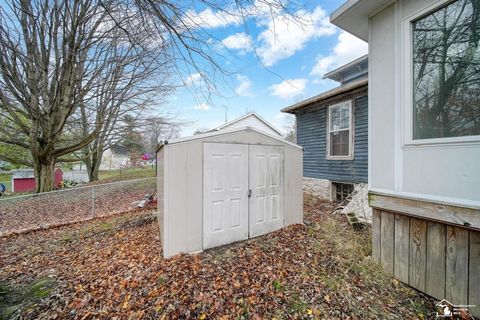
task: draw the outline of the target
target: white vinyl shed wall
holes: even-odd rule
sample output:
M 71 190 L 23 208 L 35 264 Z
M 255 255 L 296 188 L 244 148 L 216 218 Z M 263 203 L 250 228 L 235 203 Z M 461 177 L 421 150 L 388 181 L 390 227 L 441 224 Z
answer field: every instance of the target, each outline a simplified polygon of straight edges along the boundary
M 303 150 L 299 146 L 274 136 L 253 128 L 243 128 L 232 130 L 226 130 L 194 136 L 189 138 L 176 140 L 164 145 L 157 153 L 158 201 L 158 218 L 162 241 L 164 257 L 169 257 L 179 253 L 189 253 L 203 251 L 203 233 L 204 165 L 203 160 L 204 144 L 213 143 L 221 143 L 250 145 L 281 146 L 283 150 L 283 183 L 284 205 L 283 226 L 287 226 L 292 224 L 303 223 L 303 195 L 302 191 L 303 159 Z

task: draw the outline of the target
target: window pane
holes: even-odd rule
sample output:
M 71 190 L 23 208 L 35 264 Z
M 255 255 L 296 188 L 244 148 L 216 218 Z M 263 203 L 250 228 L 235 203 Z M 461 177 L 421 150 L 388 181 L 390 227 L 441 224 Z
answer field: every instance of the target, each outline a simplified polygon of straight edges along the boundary
M 349 130 L 343 130 L 345 131 L 334 132 L 330 133 L 330 155 L 333 156 L 348 156 L 349 154 Z
M 414 91 L 414 118 L 413 135 L 414 139 L 421 139 L 476 135 L 480 135 L 480 52 L 479 48 L 480 34 L 480 2 L 475 0 L 457 0 L 418 20 L 413 23 L 413 51 Z
M 342 202 L 352 193 L 354 189 L 353 185 L 349 184 L 338 183 L 334 183 L 335 189 L 335 201 L 340 202 Z
M 330 130 L 332 131 L 337 130 L 348 129 L 349 128 L 350 120 L 350 108 L 349 104 L 343 104 L 331 108 L 330 115 L 331 116 L 330 123 Z

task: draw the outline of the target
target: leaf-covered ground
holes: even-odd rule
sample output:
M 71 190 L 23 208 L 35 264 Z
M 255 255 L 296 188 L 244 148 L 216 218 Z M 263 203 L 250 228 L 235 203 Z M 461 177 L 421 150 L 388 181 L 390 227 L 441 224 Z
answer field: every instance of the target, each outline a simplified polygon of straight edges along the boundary
M 370 258 L 370 230 L 353 231 L 342 216 L 330 216 L 330 205 L 307 195 L 305 199 L 305 225 L 294 225 L 266 236 L 193 255 L 183 255 L 163 260 L 158 225 L 151 211 L 136 212 L 91 222 L 0 239 L 0 318 L 49 319 L 254 319 L 313 319 L 413 319 L 431 316 L 432 301 L 385 275 Z

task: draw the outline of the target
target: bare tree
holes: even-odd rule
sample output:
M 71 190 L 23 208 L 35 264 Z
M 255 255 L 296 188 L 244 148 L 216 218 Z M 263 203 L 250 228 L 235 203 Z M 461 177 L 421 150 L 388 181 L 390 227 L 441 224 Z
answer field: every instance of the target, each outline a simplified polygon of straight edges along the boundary
M 178 74 L 198 72 L 204 80 L 214 79 L 215 75 L 225 75 L 229 73 L 220 64 L 214 48 L 219 42 L 201 27 L 206 21 L 199 21 L 192 8 L 196 8 L 196 2 L 189 0 L 180 1 L 124 0 L 6 0 L 0 11 L 0 120 L 10 124 L 0 129 L 0 143 L 17 146 L 31 152 L 31 161 L 22 160 L 23 164 L 31 166 L 35 169 L 37 192 L 46 191 L 53 189 L 53 171 L 56 162 L 73 160 L 69 155 L 80 150 L 84 150 L 84 157 L 92 156 L 92 167 L 97 158 L 92 152 L 101 152 L 106 137 L 100 136 L 116 129 L 115 123 L 109 115 L 134 104 L 137 95 L 140 84 L 156 88 L 155 71 L 165 67 L 165 59 L 172 59 Z M 281 10 L 287 10 L 287 0 L 238 0 L 231 2 L 201 0 L 202 6 L 225 13 L 225 19 L 237 19 L 241 24 L 245 17 L 259 11 L 275 14 Z M 206 93 L 214 88 L 214 81 L 204 81 L 208 86 Z M 127 85 L 129 79 L 135 84 Z M 1 153 L 0 158 L 8 158 Z
M 116 58 L 110 67 L 105 72 L 105 81 L 99 86 L 89 103 L 80 106 L 79 115 L 82 135 L 86 136 L 98 122 L 103 123 L 103 128 L 92 142 L 83 149 L 82 157 L 85 161 L 90 181 L 98 180 L 99 169 L 102 160 L 103 152 L 114 144 L 118 143 L 122 137 L 136 122 L 128 122 L 124 119 L 136 119 L 146 115 L 152 105 L 158 105 L 163 103 L 163 98 L 174 90 L 170 82 L 170 69 L 171 59 L 165 54 L 166 48 L 164 43 L 162 48 L 156 47 L 162 54 L 152 53 L 148 46 L 142 46 L 138 47 L 122 38 L 128 35 L 123 34 L 109 42 L 110 54 Z M 141 40 L 143 44 L 150 38 L 148 34 L 134 34 L 136 41 Z
M 94 1 L 85 0 L 31 1 L 11 0 L 8 7 L 0 12 L 0 100 L 3 120 L 13 124 L 18 130 L 12 131 L 1 129 L 0 139 L 2 143 L 15 145 L 31 151 L 32 161 L 23 164 L 34 166 L 37 192 L 53 190 L 53 166 L 65 156 L 90 145 L 99 135 L 112 130 L 112 114 L 118 113 L 119 107 L 131 102 L 139 92 L 131 89 L 150 78 L 165 63 L 163 39 L 155 41 L 145 36 L 139 37 L 138 17 L 133 14 L 129 15 L 113 1 L 100 6 Z M 80 118 L 86 125 L 75 131 L 75 120 Z M 132 29 L 127 34 L 122 27 L 127 25 Z M 73 122 L 72 129 L 66 130 Z
M 167 116 L 163 117 L 153 118 L 145 120 L 144 130 L 145 128 L 144 135 L 146 136 L 148 145 L 147 148 L 150 153 L 154 154 L 156 149 L 161 142 L 173 139 L 178 137 L 182 128 L 188 124 L 190 124 L 189 122 L 178 119 L 178 117 L 170 117 Z
M 297 137 L 297 130 L 296 115 L 286 114 L 284 120 L 285 138 L 287 140 L 291 142 L 296 143 Z

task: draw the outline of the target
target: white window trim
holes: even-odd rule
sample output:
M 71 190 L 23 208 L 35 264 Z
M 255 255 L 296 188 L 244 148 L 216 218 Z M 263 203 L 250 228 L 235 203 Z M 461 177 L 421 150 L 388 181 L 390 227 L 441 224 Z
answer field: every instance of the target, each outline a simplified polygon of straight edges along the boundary
M 408 147 L 425 146 L 430 146 L 442 144 L 460 144 L 476 142 L 480 142 L 480 135 L 424 139 L 413 139 L 413 114 L 414 110 L 413 81 L 413 64 L 412 27 L 412 22 L 417 19 L 430 13 L 447 4 L 453 0 L 440 0 L 429 5 L 409 16 L 405 18 L 403 22 L 402 33 L 404 48 L 403 56 L 404 74 L 404 87 L 405 107 L 404 112 L 405 116 L 404 123 L 405 123 L 404 146 Z
M 327 115 L 327 119 L 326 124 L 327 126 L 326 131 L 327 135 L 326 158 L 328 160 L 353 160 L 354 158 L 353 150 L 354 136 L 354 119 L 353 111 L 352 100 L 346 100 L 348 101 L 343 101 L 339 103 L 328 106 Z M 349 154 L 346 156 L 334 156 L 330 155 L 330 132 L 331 134 L 330 128 L 331 110 L 336 107 L 344 104 L 347 103 L 349 107 L 349 113 L 350 117 L 349 126 Z M 342 130 L 336 130 L 339 131 L 343 131 L 347 129 Z

